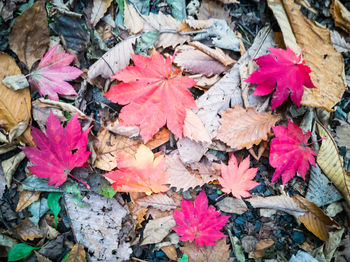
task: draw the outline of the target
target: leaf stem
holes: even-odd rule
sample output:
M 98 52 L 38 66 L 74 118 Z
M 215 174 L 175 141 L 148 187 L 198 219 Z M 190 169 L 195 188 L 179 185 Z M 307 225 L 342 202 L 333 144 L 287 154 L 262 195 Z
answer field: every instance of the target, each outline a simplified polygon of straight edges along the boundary
M 67 174 L 78 181 L 82 183 L 89 189 L 91 188 L 88 184 L 77 178 L 70 174 Z
M 317 140 L 310 143 L 306 144 L 306 146 L 309 146 L 313 144 L 326 139 L 326 137 L 322 137 L 324 138 L 321 138 Z

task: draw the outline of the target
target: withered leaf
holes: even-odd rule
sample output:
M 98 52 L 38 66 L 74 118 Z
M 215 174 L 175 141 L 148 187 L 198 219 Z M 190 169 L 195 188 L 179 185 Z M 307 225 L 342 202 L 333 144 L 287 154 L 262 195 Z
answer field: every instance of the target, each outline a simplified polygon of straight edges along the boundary
M 30 240 L 32 241 L 36 238 L 42 238 L 43 236 L 40 230 L 36 227 L 34 223 L 30 221 L 28 217 L 27 217 L 17 226 L 14 229 L 21 237 L 24 241 Z
M 106 12 L 112 1 L 113 0 L 94 0 L 93 3 L 93 5 L 91 17 L 90 21 L 93 26 L 97 26 L 96 25 L 103 16 L 105 12 Z
M 68 258 L 64 261 L 69 262 L 85 262 L 86 260 L 86 255 L 83 244 L 78 243 L 74 245 L 74 246 L 70 252 Z
M 16 209 L 17 213 L 18 212 L 22 211 L 24 209 L 34 202 L 38 200 L 40 196 L 40 192 L 23 190 L 20 193 L 19 200 Z
M 147 207 L 149 206 L 165 211 L 177 208 L 178 206 L 174 201 L 174 200 L 165 194 L 161 193 L 157 193 L 159 194 L 153 194 L 140 199 L 136 200 L 136 203 L 142 207 Z

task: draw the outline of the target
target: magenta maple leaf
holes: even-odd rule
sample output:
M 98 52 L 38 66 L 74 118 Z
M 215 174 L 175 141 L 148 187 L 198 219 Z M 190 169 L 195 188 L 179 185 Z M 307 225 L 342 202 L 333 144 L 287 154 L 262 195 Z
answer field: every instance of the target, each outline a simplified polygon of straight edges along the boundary
M 35 70 L 30 73 L 28 81 L 31 85 L 37 89 L 42 96 L 48 95 L 48 98 L 54 100 L 58 101 L 58 94 L 67 95 L 78 95 L 74 89 L 70 84 L 66 82 L 75 79 L 80 76 L 83 72 L 79 69 L 68 65 L 74 60 L 75 56 L 70 54 L 61 52 L 56 54 L 55 52 L 58 46 L 58 43 L 48 51 L 44 56 Z
M 272 182 L 276 181 L 281 175 L 283 185 L 285 184 L 298 172 L 303 179 L 305 179 L 305 175 L 309 168 L 309 164 L 315 166 L 315 161 L 314 157 L 317 154 L 306 144 L 311 134 L 310 130 L 304 134 L 302 130 L 295 124 L 289 120 L 288 124 L 288 128 L 284 126 L 280 126 L 272 127 L 275 137 L 271 142 L 269 159 L 270 165 L 276 169 L 273 175 Z
M 188 200 L 182 199 L 181 206 L 181 210 L 174 210 L 173 216 L 177 226 L 172 228 L 180 236 L 180 240 L 185 241 L 195 241 L 198 245 L 202 247 L 205 245 L 215 246 L 214 242 L 226 236 L 220 231 L 226 223 L 229 217 L 230 216 L 220 216 L 221 212 L 216 210 L 213 206 L 208 206 L 208 201 L 206 195 L 203 190 L 196 198 L 193 203 Z
M 273 109 L 281 105 L 288 97 L 291 92 L 291 99 L 299 108 L 304 91 L 304 85 L 308 88 L 316 88 L 312 82 L 310 76 L 311 69 L 305 65 L 305 61 L 301 61 L 301 53 L 298 58 L 295 53 L 287 46 L 287 50 L 276 48 L 270 48 L 271 53 L 253 60 L 261 67 L 251 74 L 245 81 L 251 83 L 258 84 L 253 94 L 257 96 L 263 96 L 273 92 L 275 90 L 272 98 L 271 105 L 272 109 Z
M 65 182 L 72 169 L 75 167 L 82 167 L 86 162 L 91 152 L 87 151 L 86 152 L 88 135 L 91 127 L 81 133 L 81 127 L 76 114 L 74 114 L 64 129 L 59 120 L 51 111 L 46 124 L 46 135 L 40 130 L 34 127 L 31 128 L 33 139 L 37 147 L 24 147 L 22 148 L 25 154 L 33 165 L 27 168 L 29 171 L 40 178 L 49 178 L 48 184 L 51 185 L 59 186 Z

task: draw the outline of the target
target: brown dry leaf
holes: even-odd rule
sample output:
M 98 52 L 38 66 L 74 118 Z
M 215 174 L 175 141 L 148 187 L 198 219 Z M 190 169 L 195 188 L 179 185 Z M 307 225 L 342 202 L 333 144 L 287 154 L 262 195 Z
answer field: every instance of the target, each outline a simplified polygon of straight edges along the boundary
M 117 119 L 113 122 L 108 123 L 107 128 L 110 132 L 131 138 L 134 137 L 138 136 L 140 132 L 140 128 L 137 126 L 124 126 L 120 125 L 119 119 Z
M 216 47 L 213 49 L 197 41 L 193 41 L 195 42 L 190 42 L 189 45 L 190 45 L 205 53 L 206 54 L 220 62 L 225 66 L 227 66 L 231 65 L 237 61 L 234 60 L 229 56 L 224 53 L 221 48 Z
M 157 194 L 153 194 L 140 199 L 136 200 L 136 204 L 137 204 L 141 207 L 146 208 L 150 206 L 161 210 L 162 211 L 166 211 L 174 209 L 178 207 L 179 205 L 174 202 L 174 200 L 165 194 L 161 193 Z
M 199 20 L 206 20 L 211 18 L 224 19 L 230 27 L 232 29 L 234 29 L 234 25 L 231 20 L 231 16 L 229 10 L 226 9 L 223 5 L 216 2 L 217 1 L 209 0 L 203 0 L 199 9 L 199 12 L 197 16 Z
M 69 262 L 85 262 L 86 260 L 86 255 L 83 244 L 78 243 L 74 245 L 74 246 L 70 252 L 68 258 L 64 261 Z
M 274 243 L 275 242 L 271 239 L 262 239 L 257 242 L 255 246 L 255 251 L 252 252 L 252 254 L 249 254 L 249 258 L 254 258 L 254 259 L 263 257 L 266 248 L 267 248 L 273 245 Z
M 130 34 L 134 35 L 138 33 L 143 29 L 144 25 L 144 20 L 140 16 L 132 4 L 127 4 L 125 0 L 124 1 L 124 24 Z
M 226 197 L 223 199 L 216 203 L 216 206 L 222 211 L 227 213 L 242 214 L 248 210 L 248 209 L 244 201 L 240 199 L 238 199 L 231 197 Z
M 36 258 L 38 262 L 52 262 L 51 260 L 42 255 L 36 251 L 34 251 Z
M 350 13 L 342 3 L 338 0 L 333 0 L 331 5 L 330 8 L 330 13 L 332 14 L 336 26 L 339 27 L 349 34 L 350 34 Z
M 162 48 L 173 47 L 183 44 L 185 42 L 190 40 L 190 36 L 184 35 L 176 34 L 177 30 L 181 25 L 181 22 L 175 19 L 170 15 L 166 15 L 161 12 L 157 14 L 151 13 L 147 17 L 147 22 L 144 26 L 144 32 L 152 31 L 157 30 L 167 30 L 174 31 L 174 33 L 161 33 L 154 47 L 164 47 Z
M 212 86 L 222 78 L 218 75 L 215 75 L 211 77 L 206 77 L 201 74 L 197 74 L 199 75 L 194 75 L 188 76 L 198 82 L 195 84 L 195 87 L 201 90 L 205 91 L 211 88 L 211 86 Z
M 144 238 L 141 244 L 142 245 L 159 243 L 160 242 L 171 232 L 172 228 L 176 226 L 176 223 L 172 215 L 170 216 L 164 217 L 156 219 L 151 220 L 147 223 L 143 232 L 143 238 Z
M 189 259 L 190 262 L 211 262 L 215 261 L 226 262 L 232 262 L 234 258 L 230 258 L 230 251 L 229 247 L 230 247 L 226 242 L 226 238 L 223 238 L 215 242 L 215 246 L 211 246 L 197 247 L 195 243 L 196 242 L 185 242 L 184 247 L 180 247 L 180 250 L 184 253 L 188 255 Z
M 35 61 L 41 59 L 49 45 L 49 29 L 47 20 L 47 16 L 45 6 L 45 1 L 36 1 L 32 7 L 23 12 L 20 16 L 16 18 L 9 38 L 9 44 L 12 50 L 18 55 L 19 59 L 27 65 L 29 69 L 30 69 Z
M 8 88 L 2 84 L 2 79 L 7 76 L 11 75 L 20 74 L 21 72 L 16 63 L 14 59 L 10 56 L 4 53 L 0 52 L 0 69 L 1 67 L 0 76 L 0 114 L 1 124 L 6 130 L 8 132 L 20 123 L 29 119 L 29 124 L 31 121 L 31 101 L 30 92 L 29 88 L 27 88 L 16 91 Z M 25 132 L 18 139 L 30 147 L 35 145 L 32 139 L 30 128 L 27 128 Z
M 48 224 L 47 220 L 49 220 L 49 216 L 47 216 L 45 215 L 44 219 L 40 219 L 39 223 L 39 227 L 44 237 L 50 240 L 56 239 L 56 238 L 60 233 L 53 227 Z M 54 225 L 54 222 L 53 223 Z
M 92 13 L 91 15 L 90 22 L 93 26 L 97 26 L 96 25 L 103 16 L 105 12 L 106 12 L 112 1 L 113 0 L 94 0 L 93 3 Z
M 299 216 L 299 220 L 304 224 L 306 228 L 316 236 L 323 241 L 327 241 L 329 236 L 329 232 L 331 227 L 335 227 L 339 228 L 338 223 L 326 215 L 324 213 L 320 208 L 313 203 L 298 195 L 295 195 L 293 198 L 300 206 L 302 208 L 309 211 L 306 214 Z
M 134 139 L 130 139 L 124 136 L 118 135 L 114 135 L 106 129 L 104 129 L 98 134 L 97 138 L 98 142 L 96 146 L 96 151 L 97 157 L 94 166 L 106 171 L 110 171 L 117 167 L 116 159 L 116 155 L 119 153 L 134 155 L 136 152 L 140 144 L 144 144 L 141 138 Z M 156 148 L 165 143 L 169 140 L 169 132 L 167 129 L 163 129 L 155 134 L 152 140 L 151 140 L 145 145 L 151 149 Z
M 211 173 L 201 175 L 197 172 L 193 171 L 191 172 L 185 167 L 180 158 L 178 151 L 173 151 L 171 155 L 166 155 L 165 160 L 166 158 L 166 169 L 170 176 L 168 182 L 171 187 L 175 187 L 179 190 L 182 189 L 187 190 L 191 188 L 195 188 L 197 186 L 201 186 L 208 182 L 216 180 L 217 178 L 215 171 Z
M 213 25 L 214 24 L 214 20 L 200 20 L 188 19 L 184 19 L 181 25 L 178 29 L 178 32 L 189 32 L 193 31 L 200 30 L 207 28 Z
M 128 203 L 129 210 L 133 217 L 133 218 L 136 222 L 136 229 L 142 228 L 142 227 L 141 223 L 145 220 L 145 216 L 147 212 L 148 209 L 147 208 L 143 208 L 138 205 L 131 202 Z
M 343 165 L 343 161 L 342 157 L 338 154 L 338 148 L 330 133 L 319 123 L 317 123 L 317 128 L 320 136 L 326 138 L 322 142 L 322 144 L 318 153 L 316 161 L 326 176 L 331 180 L 335 187 L 339 190 L 349 206 L 350 206 L 350 175 L 344 170 Z
M 174 245 L 169 245 L 171 246 L 165 246 L 160 249 L 166 254 L 169 259 L 177 261 L 178 259 L 176 248 L 175 249 Z
M 190 46 L 186 45 L 176 49 L 180 51 L 178 51 L 174 60 L 174 63 L 186 71 L 191 73 L 204 75 L 208 77 L 214 75 L 220 74 L 228 70 L 229 68 L 218 61 L 214 58 L 199 50 L 198 50 Z
M 280 116 L 271 114 L 266 112 L 259 112 L 253 108 L 243 109 L 240 105 L 236 105 L 234 109 L 229 108 L 223 113 L 220 121 L 221 125 L 216 138 L 222 141 L 234 149 L 239 150 L 243 148 L 251 148 L 254 144 L 258 145 L 262 140 L 267 141 L 272 126 L 279 120 L 280 120 Z
M 131 58 L 131 54 L 133 53 L 133 45 L 138 37 L 132 36 L 119 43 L 109 50 L 98 60 L 94 64 L 90 66 L 88 73 L 88 78 L 90 81 L 95 78 L 101 75 L 104 78 L 108 78 L 126 67 L 129 63 Z
M 39 199 L 40 195 L 40 192 L 23 190 L 20 192 L 19 199 L 16 209 L 17 212 L 20 212 L 31 204 L 35 202 Z
M 203 142 L 201 143 L 211 144 L 211 139 L 209 134 L 200 118 L 191 110 L 187 109 L 189 110 L 186 110 L 186 116 L 184 122 L 183 133 L 184 137 L 186 137 L 191 139 L 197 142 Z
M 29 240 L 33 241 L 36 238 L 42 238 L 43 236 L 39 229 L 38 229 L 32 221 L 31 222 L 27 216 L 24 220 L 22 220 L 20 224 L 14 228 L 15 232 L 20 235 L 23 240 L 25 241 Z
M 268 0 L 269 6 L 273 11 L 282 31 L 286 45 L 290 47 L 295 53 L 300 53 L 300 48 L 304 48 L 303 55 L 304 59 L 312 71 L 310 75 L 313 82 L 317 88 L 312 89 L 306 88 L 305 89 L 301 104 L 306 106 L 323 108 L 329 111 L 334 111 L 333 107 L 339 102 L 346 88 L 344 78 L 344 63 L 342 55 L 335 50 L 332 45 L 329 29 L 320 27 L 313 21 L 306 18 L 300 11 L 300 5 L 294 4 L 294 0 L 287 0 L 282 2 L 281 0 Z M 317 42 L 317 48 L 314 47 Z

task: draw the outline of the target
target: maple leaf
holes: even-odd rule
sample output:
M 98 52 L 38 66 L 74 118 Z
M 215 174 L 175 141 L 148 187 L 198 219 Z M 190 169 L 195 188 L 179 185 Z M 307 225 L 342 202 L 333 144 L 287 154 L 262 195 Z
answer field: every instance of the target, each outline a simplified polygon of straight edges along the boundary
M 270 48 L 271 54 L 262 56 L 253 60 L 261 67 L 251 74 L 245 81 L 251 83 L 258 84 L 253 94 L 257 96 L 263 96 L 275 91 L 272 98 L 271 105 L 273 109 L 281 105 L 288 97 L 291 91 L 291 99 L 299 108 L 304 91 L 304 85 L 308 88 L 316 88 L 312 82 L 310 76 L 311 69 L 305 65 L 305 61 L 301 61 L 301 53 L 298 58 L 295 53 L 287 46 L 287 50 L 276 48 Z
M 186 76 L 182 76 L 182 71 L 178 70 L 172 72 L 172 58 L 169 57 L 164 60 L 163 56 L 154 50 L 151 58 L 140 55 L 132 55 L 135 66 L 129 66 L 111 77 L 124 82 L 112 87 L 104 96 L 112 101 L 126 106 L 122 108 L 119 116 L 123 125 L 139 125 L 141 130 L 140 134 L 146 142 L 162 127 L 166 124 L 169 129 L 178 137 L 182 136 L 184 121 L 186 114 L 186 109 L 188 109 L 196 107 L 194 100 L 188 88 L 194 86 L 196 82 L 192 79 Z
M 74 60 L 75 56 L 70 54 L 61 52 L 59 53 L 55 53 L 58 47 L 58 43 L 48 51 L 41 60 L 38 66 L 34 71 L 30 73 L 28 81 L 32 86 L 38 89 L 39 93 L 43 96 L 48 95 L 48 98 L 54 100 L 58 101 L 58 94 L 67 95 L 78 95 L 74 89 L 67 81 L 75 79 L 80 76 L 83 72 L 79 69 L 68 65 Z
M 173 214 L 174 219 L 176 222 L 177 226 L 172 228 L 177 234 L 181 236 L 179 240 L 186 241 L 195 241 L 198 245 L 202 247 L 205 245 L 215 246 L 215 241 L 225 237 L 225 235 L 219 231 L 225 224 L 229 217 L 230 216 L 220 216 L 221 212 L 215 210 L 214 206 L 208 206 L 208 200 L 204 191 L 203 191 L 195 198 L 194 203 L 188 200 L 182 199 L 181 206 L 181 210 L 175 210 Z
M 117 154 L 117 166 L 119 170 L 108 172 L 104 176 L 116 182 L 112 183 L 113 189 L 119 192 L 144 192 L 147 194 L 163 192 L 167 191 L 169 189 L 166 185 L 168 180 L 168 175 L 165 170 L 165 162 L 163 154 L 155 158 L 151 150 L 146 145 L 140 145 L 135 155 L 135 158 L 122 154 Z
M 272 127 L 275 135 L 275 138 L 271 140 L 269 162 L 272 167 L 276 168 L 272 178 L 272 183 L 282 175 L 283 186 L 285 184 L 295 175 L 296 171 L 300 174 L 303 179 L 305 179 L 305 175 L 309 168 L 309 163 L 315 167 L 315 161 L 314 157 L 317 154 L 306 144 L 311 134 L 309 130 L 305 135 L 303 132 L 298 126 L 289 120 L 288 127 L 280 126 Z
M 48 184 L 51 185 L 59 186 L 65 182 L 68 175 L 72 176 L 70 173 L 74 167 L 82 167 L 86 162 L 91 152 L 86 151 L 87 146 L 88 134 L 91 128 L 89 128 L 82 133 L 80 124 L 78 120 L 77 114 L 74 114 L 64 129 L 57 117 L 51 111 L 46 124 L 46 135 L 40 130 L 34 127 L 31 128 L 33 139 L 37 147 L 24 147 L 22 148 L 25 154 L 33 165 L 27 168 L 29 171 L 40 178 L 49 178 Z
M 250 162 L 250 157 L 245 158 L 238 166 L 237 158 L 232 154 L 229 160 L 228 165 L 221 164 L 221 169 L 222 177 L 219 177 L 218 179 L 222 187 L 222 191 L 228 194 L 231 193 L 235 197 L 239 199 L 242 197 L 249 197 L 252 195 L 248 191 L 260 184 L 252 179 L 256 176 L 257 168 L 249 168 Z

